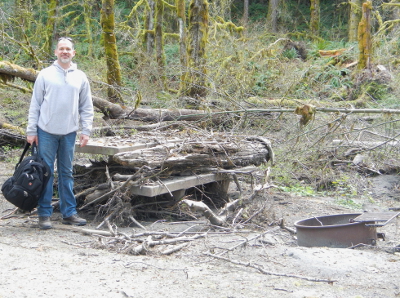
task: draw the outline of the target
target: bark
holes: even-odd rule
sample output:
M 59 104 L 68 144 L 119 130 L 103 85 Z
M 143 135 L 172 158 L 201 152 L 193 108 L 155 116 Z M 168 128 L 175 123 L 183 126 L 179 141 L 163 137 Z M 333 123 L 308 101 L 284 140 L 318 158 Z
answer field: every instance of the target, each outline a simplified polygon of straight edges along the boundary
M 180 77 L 180 81 L 179 94 L 183 94 L 187 87 L 186 79 L 186 75 L 188 70 L 188 54 L 186 49 L 187 47 L 186 21 L 186 17 L 185 0 L 176 0 L 177 14 L 178 23 L 179 27 L 179 43 L 180 61 L 181 73 Z
M 100 109 L 102 113 L 106 116 L 111 119 L 120 119 L 125 118 L 127 119 L 148 122 L 179 121 L 210 121 L 210 120 L 214 123 L 218 123 L 225 118 L 218 114 L 211 115 L 205 111 L 200 110 L 182 109 L 177 110 L 169 109 L 149 109 L 137 108 L 131 113 L 126 108 L 122 108 L 119 104 L 115 104 L 108 101 L 99 97 L 93 96 L 93 103 L 96 108 Z
M 372 5 L 371 1 L 365 1 L 362 6 L 362 18 L 359 24 L 358 29 L 358 36 L 359 54 L 359 58 L 358 69 L 370 69 L 371 65 L 372 52 L 371 29 L 371 15 Z
M 206 67 L 206 45 L 208 41 L 208 32 L 209 6 L 207 0 L 191 0 L 189 8 L 189 33 L 188 44 L 189 66 L 190 69 L 186 79 L 189 85 L 184 94 L 197 99 L 206 96 L 207 92 L 206 76 L 207 72 Z
M 121 107 L 121 105 L 113 103 L 107 100 L 94 96 L 93 97 L 93 103 L 96 108 L 100 109 L 100 110 L 103 114 L 109 118 L 114 119 L 125 118 L 127 114 L 125 109 Z
M 22 135 L 26 134 L 25 133 L 25 130 L 20 127 L 16 126 L 13 125 L 8 123 L 2 122 L 0 122 L 0 129 L 8 129 L 13 130 L 17 132 Z M 20 136 L 15 136 L 13 137 L 17 138 Z
M 310 27 L 311 33 L 316 36 L 319 36 L 320 26 L 320 0 L 311 0 L 310 3 L 310 14 L 311 12 Z
M 278 10 L 279 12 L 279 0 L 271 0 L 268 5 L 267 24 L 273 33 L 277 32 Z
M 114 29 L 115 28 L 114 7 L 114 0 L 102 0 L 101 18 L 101 22 L 103 33 L 105 52 L 107 67 L 107 82 L 110 86 L 108 89 L 108 97 L 111 102 L 116 103 L 123 103 L 122 97 L 118 90 L 118 89 L 122 84 L 121 68 L 119 62 L 116 40 Z
M 358 35 L 358 25 L 361 19 L 361 15 L 362 0 L 350 0 L 349 2 L 350 6 L 349 21 L 349 42 L 353 42 L 357 41 Z
M 149 122 L 172 121 L 182 120 L 193 121 L 204 121 L 209 120 L 217 122 L 222 118 L 218 113 L 212 116 L 204 110 L 195 110 L 183 109 L 179 110 L 161 109 L 144 109 L 138 108 L 131 112 L 120 105 L 101 98 L 99 97 L 93 96 L 93 100 L 94 106 L 100 110 L 103 114 L 109 118 L 114 119 L 128 118 L 128 119 L 145 121 Z M 14 76 L 34 83 L 39 72 L 33 69 L 24 68 L 6 61 L 0 61 L 0 79 L 5 83 L 13 80 Z
M 165 69 L 165 57 L 164 53 L 163 30 L 163 26 L 162 28 L 164 9 L 164 4 L 163 0 L 156 0 L 155 3 L 156 3 L 155 26 L 155 37 L 156 59 L 159 73 L 165 90 L 167 90 L 166 84 Z
M 273 159 L 273 153 L 270 145 L 266 144 L 266 141 L 259 138 L 227 137 L 223 135 L 215 135 L 211 137 L 203 136 L 199 140 L 194 136 L 185 136 L 180 140 L 167 140 L 159 145 L 150 148 L 140 149 L 134 151 L 115 154 L 112 160 L 128 168 L 133 168 L 146 167 L 151 169 L 150 173 L 162 172 L 162 176 L 180 175 L 183 173 L 195 174 L 207 173 L 214 169 L 231 169 L 239 167 L 253 166 L 258 166 L 264 164 Z
M 145 40 L 147 54 L 150 56 L 153 52 L 154 48 L 154 25 L 155 5 L 155 1 L 151 0 L 148 0 L 148 5 L 149 9 L 147 10 L 146 10 L 145 31 L 146 32 L 144 36 Z
M 211 224 L 219 226 L 221 226 L 225 223 L 226 219 L 226 217 L 216 215 L 205 203 L 201 202 L 184 199 L 185 200 L 182 200 L 180 204 L 183 205 L 181 204 L 188 206 L 191 211 L 194 212 L 201 212 L 204 217 L 208 220 L 209 220 Z
M 93 3 L 91 3 L 91 0 L 84 0 L 83 4 L 84 14 L 84 19 L 86 30 L 86 37 L 88 46 L 87 55 L 90 57 L 94 56 L 93 55 L 93 40 L 91 24 L 92 22 L 91 16 L 92 8 Z
M 49 6 L 47 20 L 46 27 L 45 46 L 44 44 L 45 50 L 48 54 L 48 55 L 53 56 L 54 46 L 54 42 L 53 37 L 55 36 L 55 32 L 57 15 L 57 9 L 59 5 L 59 1 L 57 0 L 50 0 L 49 2 Z
M 248 22 L 249 14 L 249 0 L 244 0 L 244 5 L 242 21 L 243 26 L 247 26 Z
M 0 61 L 0 74 L 9 76 L 10 80 L 12 80 L 12 77 L 18 77 L 22 79 L 27 81 L 34 82 L 39 72 L 33 69 L 25 68 L 22 67 L 18 65 L 5 61 Z
M 22 128 L 13 126 L 9 124 L 5 123 L 0 123 L 0 146 L 8 146 L 12 147 L 19 146 L 24 146 L 26 142 L 25 132 Z M 11 132 L 16 130 L 16 133 Z

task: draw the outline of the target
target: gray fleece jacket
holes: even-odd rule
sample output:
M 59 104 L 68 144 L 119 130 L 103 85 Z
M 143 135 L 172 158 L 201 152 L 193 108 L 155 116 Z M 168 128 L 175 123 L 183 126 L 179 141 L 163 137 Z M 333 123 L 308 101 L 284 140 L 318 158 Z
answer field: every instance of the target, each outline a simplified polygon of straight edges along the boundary
M 65 135 L 78 130 L 81 125 L 81 134 L 90 135 L 93 121 L 93 105 L 90 86 L 86 75 L 80 70 L 78 70 L 76 64 L 72 63 L 70 68 L 65 70 L 55 61 L 52 65 L 42 70 L 39 74 L 35 82 L 29 111 L 27 131 L 27 136 L 32 136 L 37 135 L 37 127 L 51 134 L 60 135 Z

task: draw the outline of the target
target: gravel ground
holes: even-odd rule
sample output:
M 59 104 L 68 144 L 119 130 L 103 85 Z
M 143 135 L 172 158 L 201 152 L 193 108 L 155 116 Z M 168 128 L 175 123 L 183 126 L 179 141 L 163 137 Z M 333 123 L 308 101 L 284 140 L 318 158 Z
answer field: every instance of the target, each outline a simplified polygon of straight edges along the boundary
M 94 248 L 99 237 L 82 234 L 80 228 L 74 228 L 60 224 L 60 214 L 56 213 L 52 217 L 54 229 L 42 231 L 37 228 L 37 217 L 26 215 L 0 220 L 0 297 L 184 297 L 374 297 L 400 297 L 400 254 L 392 249 L 400 243 L 400 234 L 395 221 L 379 229 L 386 234 L 386 241 L 380 241 L 374 249 L 368 247 L 353 249 L 318 247 L 307 248 L 298 246 L 295 236 L 286 230 L 267 225 L 256 230 L 245 227 L 237 232 L 220 234 L 220 230 L 211 229 L 203 220 L 197 223 L 143 222 L 152 231 L 183 231 L 191 227 L 200 231 L 210 230 L 207 236 L 193 241 L 187 246 L 174 254 L 165 256 L 154 251 L 138 256 L 123 254 L 110 250 Z M 293 228 L 295 221 L 309 217 L 356 212 L 337 204 L 333 198 L 320 198 L 300 197 L 270 192 L 264 197 L 271 202 L 270 211 L 275 218 L 284 218 L 287 226 Z M 382 208 L 397 202 L 389 199 L 385 188 L 385 195 L 374 194 L 378 198 L 375 205 Z M 0 214 L 4 217 L 13 207 L 0 196 Z M 205 254 L 208 253 L 221 254 L 231 261 L 217 259 Z M 237 245 L 268 231 L 264 236 L 240 246 Z M 131 227 L 119 230 L 131 234 L 135 232 Z M 94 229 L 97 224 L 90 221 L 86 228 Z M 3 181 L 9 171 L 4 164 Z M 234 264 L 235 260 L 244 264 Z M 311 281 L 306 279 L 315 279 L 320 281 Z

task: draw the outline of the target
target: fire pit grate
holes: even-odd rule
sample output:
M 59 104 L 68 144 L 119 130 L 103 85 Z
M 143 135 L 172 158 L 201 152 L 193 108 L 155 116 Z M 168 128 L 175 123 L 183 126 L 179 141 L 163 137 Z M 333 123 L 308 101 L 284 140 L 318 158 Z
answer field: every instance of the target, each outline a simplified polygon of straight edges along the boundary
M 364 213 L 360 215 L 353 219 L 353 222 L 361 222 L 365 223 L 365 226 L 372 227 L 381 227 L 385 225 L 398 216 L 399 216 L 400 212 L 376 212 L 372 213 Z M 373 222 L 375 223 L 370 223 Z

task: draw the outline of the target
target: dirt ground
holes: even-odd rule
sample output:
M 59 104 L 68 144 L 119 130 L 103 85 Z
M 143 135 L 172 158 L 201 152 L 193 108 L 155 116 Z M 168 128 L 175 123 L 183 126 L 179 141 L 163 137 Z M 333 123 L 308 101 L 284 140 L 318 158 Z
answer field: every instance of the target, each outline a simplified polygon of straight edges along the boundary
M 301 247 L 297 245 L 296 236 L 276 226 L 261 225 L 257 226 L 242 226 L 235 233 L 209 227 L 202 218 L 199 222 L 143 222 L 149 231 L 191 231 L 208 232 L 207 236 L 193 241 L 187 246 L 174 254 L 165 256 L 155 253 L 137 256 L 118 253 L 112 250 L 96 249 L 93 244 L 98 241 L 98 237 L 84 234 L 61 224 L 59 213 L 55 213 L 52 218 L 54 229 L 43 231 L 38 229 L 36 215 L 23 216 L 0 220 L 0 297 L 163 297 L 371 297 L 400 297 L 400 254 L 394 247 L 400 244 L 400 234 L 396 220 L 377 230 L 386 234 L 386 240 L 378 242 L 376 247 L 362 247 L 354 249 L 318 247 Z M 284 218 L 287 227 L 294 229 L 294 224 L 297 220 L 318 216 L 378 210 L 387 211 L 387 207 L 400 207 L 400 202 L 396 192 L 400 179 L 396 176 L 382 176 L 371 180 L 371 193 L 375 202 L 358 202 L 364 207 L 357 209 L 351 209 L 338 203 L 334 197 L 300 197 L 272 190 L 266 192 L 263 199 L 269 203 L 269 215 L 277 219 Z M 14 207 L 0 196 L 0 213 L 3 217 Z M 1 183 L 9 174 L 10 170 L 6 164 L 2 164 Z M 143 230 L 136 228 L 120 228 L 123 232 L 132 234 Z M 231 261 L 213 258 L 206 253 L 219 254 Z M 95 229 L 97 223 L 89 221 L 87 228 Z M 250 240 L 261 234 L 265 234 L 255 240 Z

